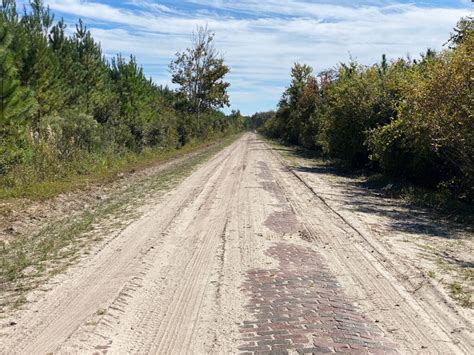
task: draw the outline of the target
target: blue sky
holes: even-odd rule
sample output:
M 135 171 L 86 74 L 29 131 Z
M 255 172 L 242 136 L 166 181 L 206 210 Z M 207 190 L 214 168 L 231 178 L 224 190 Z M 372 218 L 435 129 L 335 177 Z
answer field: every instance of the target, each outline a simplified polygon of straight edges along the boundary
M 45 0 L 57 17 L 64 17 L 71 31 L 78 18 L 82 18 L 109 57 L 118 53 L 135 55 L 147 74 L 160 84 L 170 84 L 170 76 L 167 67 L 176 52 L 181 51 L 189 45 L 192 31 L 199 25 L 206 25 L 216 33 L 216 46 L 222 53 L 231 70 L 229 77 L 232 108 L 239 109 L 246 114 L 275 108 L 283 90 L 289 81 L 289 72 L 293 62 L 302 62 L 312 65 L 316 72 L 329 68 L 352 57 L 364 64 L 370 64 L 379 60 L 383 52 L 390 58 L 409 55 L 416 57 L 427 48 L 441 49 L 452 28 L 460 17 L 472 14 L 473 6 L 470 0 L 438 0 L 432 1 L 376 0 L 353 1 L 345 0 L 129 0 L 122 1 L 101 0 Z

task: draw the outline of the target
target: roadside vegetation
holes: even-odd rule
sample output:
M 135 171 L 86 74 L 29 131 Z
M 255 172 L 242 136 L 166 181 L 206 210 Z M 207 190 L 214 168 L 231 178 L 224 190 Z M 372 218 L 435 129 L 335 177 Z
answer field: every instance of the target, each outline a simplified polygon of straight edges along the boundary
M 230 103 L 227 92 L 229 85 L 223 78 L 230 71 L 213 45 L 213 34 L 203 27 L 196 30 L 191 48 L 178 55 L 170 67 L 173 81 L 180 88 L 176 91 L 157 85 L 145 75 L 134 57 L 125 58 L 120 55 L 107 59 L 83 22 L 79 20 L 72 35 L 62 19 L 57 20 L 41 0 L 31 0 L 24 12 L 18 11 L 15 0 L 2 0 L 0 10 L 0 198 L 17 197 L 48 197 L 73 187 L 86 176 L 101 177 L 112 171 L 124 169 L 145 157 L 150 160 L 155 156 L 161 157 L 186 146 L 195 146 L 239 131 L 244 128 L 244 118 L 237 111 L 227 116 L 218 110 Z
M 309 65 L 296 63 L 291 72 L 291 84 L 283 94 L 276 112 L 259 113 L 250 118 L 250 127 L 270 137 L 317 152 L 319 156 L 339 162 L 348 171 L 370 170 L 375 175 L 368 181 L 374 185 L 398 187 L 393 181 L 400 182 L 399 193 L 405 195 L 418 204 L 424 204 L 444 210 L 456 209 L 472 215 L 472 207 L 474 200 L 474 130 L 472 76 L 473 69 L 474 25 L 471 17 L 460 20 L 444 50 L 438 53 L 428 49 L 418 61 L 403 57 L 389 62 L 384 54 L 381 62 L 370 66 L 364 66 L 352 61 L 315 75 Z

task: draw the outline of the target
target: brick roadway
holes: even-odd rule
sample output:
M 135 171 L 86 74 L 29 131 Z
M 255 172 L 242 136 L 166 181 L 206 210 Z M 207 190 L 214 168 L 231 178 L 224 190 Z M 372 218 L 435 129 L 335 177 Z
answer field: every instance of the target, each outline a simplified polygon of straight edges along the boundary
M 251 298 L 246 308 L 256 317 L 245 321 L 240 326 L 243 339 L 239 349 L 242 353 L 285 354 L 290 352 L 305 353 L 324 353 L 379 354 L 396 353 L 395 346 L 386 339 L 380 329 L 355 308 L 329 271 L 319 254 L 305 248 L 286 243 L 277 243 L 266 252 L 279 261 L 279 268 L 268 270 L 260 269 L 250 270 L 243 288 Z

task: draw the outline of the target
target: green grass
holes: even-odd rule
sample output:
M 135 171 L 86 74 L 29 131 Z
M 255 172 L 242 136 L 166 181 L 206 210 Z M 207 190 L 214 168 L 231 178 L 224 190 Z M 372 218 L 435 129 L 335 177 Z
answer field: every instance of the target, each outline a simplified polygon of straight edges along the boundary
M 464 289 L 460 283 L 455 281 L 450 284 L 449 285 L 450 295 L 464 307 L 468 308 L 472 308 L 473 306 L 473 302 L 471 298 L 471 293 Z
M 235 135 L 197 149 L 195 154 L 172 165 L 156 174 L 152 174 L 144 177 L 122 190 L 114 192 L 107 200 L 98 202 L 96 206 L 66 218 L 52 222 L 34 235 L 25 235 L 17 236 L 7 243 L 0 241 L 0 287 L 3 291 L 0 295 L 0 309 L 13 306 L 18 307 L 26 300 L 24 296 L 26 292 L 37 287 L 45 282 L 50 276 L 63 272 L 69 265 L 73 264 L 82 252 L 87 253 L 88 246 L 99 241 L 112 230 L 120 229 L 138 217 L 137 207 L 143 204 L 143 199 L 166 191 L 175 186 L 187 176 L 199 165 L 205 162 L 240 136 Z M 151 165 L 156 164 L 156 161 L 142 160 L 139 168 Z M 100 226 L 100 231 L 95 227 Z
M 107 183 L 116 179 L 122 174 L 128 173 L 143 169 L 156 164 L 165 162 L 193 152 L 207 146 L 214 145 L 214 140 L 202 143 L 193 142 L 179 149 L 148 149 L 141 153 L 124 152 L 120 155 L 107 153 L 81 156 L 69 162 L 53 162 L 49 168 L 45 167 L 45 163 L 40 164 L 42 168 L 35 166 L 19 166 L 6 176 L 0 177 L 0 200 L 6 200 L 20 198 L 26 198 L 32 200 L 45 200 L 56 196 L 62 193 L 83 188 L 91 184 Z

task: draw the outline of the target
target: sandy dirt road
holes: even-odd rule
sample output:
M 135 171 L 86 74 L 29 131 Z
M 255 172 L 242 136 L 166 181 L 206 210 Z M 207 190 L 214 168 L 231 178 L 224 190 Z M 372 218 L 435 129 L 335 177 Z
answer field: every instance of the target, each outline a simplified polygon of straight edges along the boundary
M 86 353 L 112 354 L 133 353 L 177 354 L 186 353 L 313 353 L 334 352 L 357 353 L 474 353 L 471 314 L 460 309 L 433 285 L 424 285 L 422 294 L 415 292 L 417 275 L 396 253 L 385 246 L 369 228 L 354 215 L 342 215 L 331 201 L 317 194 L 324 182 L 311 180 L 288 167 L 281 157 L 253 134 L 248 133 L 197 169 L 177 187 L 156 201 L 146 201 L 151 206 L 145 215 L 131 224 L 96 251 L 50 283 L 49 290 L 16 316 L 15 325 L 1 328 L 0 351 L 5 354 Z

